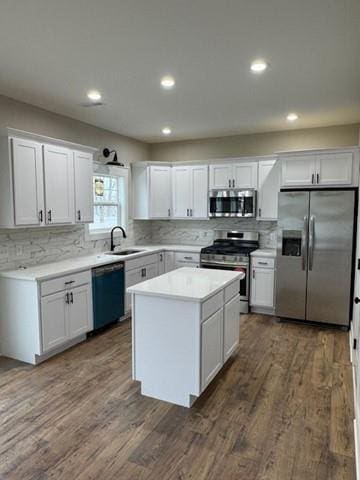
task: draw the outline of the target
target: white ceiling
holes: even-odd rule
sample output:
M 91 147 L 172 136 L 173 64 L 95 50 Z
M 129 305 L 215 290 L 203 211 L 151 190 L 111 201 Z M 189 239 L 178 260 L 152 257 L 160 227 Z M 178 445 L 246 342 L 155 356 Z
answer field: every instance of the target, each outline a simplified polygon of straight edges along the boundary
M 290 111 L 297 111 L 300 118 L 291 128 L 299 128 L 360 122 L 360 0 L 0 0 L 0 93 L 105 128 L 147 141 L 158 141 L 287 129 L 286 114 Z M 105 106 L 88 109 L 80 105 L 86 101 L 86 91 L 94 87 L 103 93 Z M 260 77 L 249 73 L 249 64 L 255 57 L 264 57 L 270 64 L 270 69 Z M 160 77 L 165 74 L 174 74 L 177 84 L 173 91 L 163 91 L 159 86 Z M 167 124 L 173 129 L 173 136 L 164 138 L 160 129 Z

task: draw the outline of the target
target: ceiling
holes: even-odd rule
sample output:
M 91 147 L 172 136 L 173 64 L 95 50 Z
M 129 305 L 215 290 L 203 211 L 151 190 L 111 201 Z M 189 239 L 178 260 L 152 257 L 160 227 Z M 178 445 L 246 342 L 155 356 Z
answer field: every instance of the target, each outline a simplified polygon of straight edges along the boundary
M 359 122 L 360 118 L 360 0 L 68 0 L 2 0 L 0 22 L 0 93 L 95 125 L 149 142 L 289 129 L 285 114 L 295 110 L 299 115 L 299 120 L 290 125 L 292 129 Z M 105 106 L 87 108 L 81 105 L 87 101 L 86 91 L 96 88 L 103 94 Z M 249 71 L 250 61 L 259 57 L 266 59 L 271 66 L 264 74 L 256 76 Z M 176 79 L 176 88 L 170 91 L 160 89 L 160 77 L 171 73 Z M 174 134 L 165 138 L 160 131 L 165 126 L 170 126 Z

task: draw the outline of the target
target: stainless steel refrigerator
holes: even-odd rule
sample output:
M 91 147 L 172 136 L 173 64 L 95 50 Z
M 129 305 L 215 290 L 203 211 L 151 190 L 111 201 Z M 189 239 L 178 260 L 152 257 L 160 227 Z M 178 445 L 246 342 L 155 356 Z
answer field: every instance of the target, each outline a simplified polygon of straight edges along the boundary
M 349 326 L 353 262 L 355 207 L 355 190 L 324 190 L 322 191 L 292 191 L 279 193 L 279 213 L 277 243 L 276 302 L 276 315 L 287 318 L 345 326 Z

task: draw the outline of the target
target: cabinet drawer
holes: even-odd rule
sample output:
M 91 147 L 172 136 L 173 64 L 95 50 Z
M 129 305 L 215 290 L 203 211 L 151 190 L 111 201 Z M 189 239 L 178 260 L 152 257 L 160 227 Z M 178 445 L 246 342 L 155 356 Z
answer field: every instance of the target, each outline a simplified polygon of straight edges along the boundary
M 253 257 L 252 260 L 252 266 L 254 267 L 265 268 L 269 268 L 274 269 L 275 265 L 275 260 L 274 258 L 260 257 Z
M 222 307 L 224 303 L 224 295 L 223 290 L 222 290 L 215 295 L 204 302 L 202 303 L 201 310 L 201 320 L 203 321 L 205 320 Z
M 41 284 L 41 297 L 46 296 L 66 289 L 67 288 L 71 288 L 91 282 L 91 270 L 80 272 L 70 275 L 55 278 L 50 280 L 44 281 Z
M 226 303 L 238 294 L 239 294 L 240 288 L 240 281 L 235 281 L 227 287 L 225 289 L 225 303 Z
M 134 270 L 132 269 L 144 267 L 151 264 L 159 262 L 158 261 L 158 253 L 154 254 L 146 255 L 130 260 L 125 260 L 125 271 Z
M 189 252 L 175 252 L 175 261 L 178 262 L 186 262 L 199 263 L 200 261 L 200 255 L 199 253 Z

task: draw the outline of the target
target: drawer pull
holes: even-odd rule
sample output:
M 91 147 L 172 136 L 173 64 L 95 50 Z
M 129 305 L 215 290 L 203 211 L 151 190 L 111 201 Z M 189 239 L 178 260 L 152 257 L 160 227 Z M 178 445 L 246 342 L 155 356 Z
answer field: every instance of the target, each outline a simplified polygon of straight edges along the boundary
M 189 256 L 184 256 L 184 259 L 187 260 L 193 260 L 193 257 Z
M 260 261 L 258 261 L 258 264 L 263 265 L 268 265 L 268 262 Z
M 65 285 L 69 285 L 75 283 L 75 281 L 73 280 L 69 281 L 67 281 L 66 280 Z

